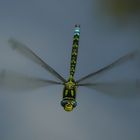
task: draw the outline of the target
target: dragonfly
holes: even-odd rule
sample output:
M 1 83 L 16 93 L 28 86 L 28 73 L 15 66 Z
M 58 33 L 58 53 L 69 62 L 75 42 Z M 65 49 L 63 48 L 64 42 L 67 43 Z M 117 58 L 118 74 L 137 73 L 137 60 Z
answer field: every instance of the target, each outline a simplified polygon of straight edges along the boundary
M 78 87 L 93 87 L 93 89 L 99 88 L 99 89 L 103 87 L 107 88 L 112 86 L 110 83 L 106 84 L 102 83 L 90 82 L 83 82 L 86 81 L 91 77 L 93 78 L 98 75 L 100 75 L 99 76 L 115 67 L 116 67 L 130 60 L 136 56 L 137 52 L 138 51 L 134 51 L 127 54 L 114 61 L 110 64 L 106 66 L 105 66 L 98 70 L 88 74 L 87 75 L 82 77 L 77 80 L 75 80 L 74 75 L 75 75 L 77 60 L 79 44 L 80 34 L 80 25 L 76 24 L 74 30 L 73 41 L 71 55 L 70 67 L 68 79 L 66 79 L 62 76 L 54 69 L 49 65 L 42 59 L 33 51 L 28 47 L 24 44 L 20 42 L 13 38 L 11 38 L 7 41 L 9 42 L 12 49 L 13 49 L 24 56 L 28 58 L 37 64 L 42 67 L 48 72 L 54 76 L 54 77 L 59 80 L 49 80 L 40 78 L 28 78 L 31 82 L 31 83 L 35 81 L 41 82 L 45 85 L 47 86 L 48 84 L 53 85 L 61 85 L 63 86 L 63 90 L 61 104 L 65 111 L 69 112 L 73 110 L 77 105 L 76 94 L 77 96 L 77 91 Z M 3 71 L 3 73 L 1 73 L 0 78 L 2 78 L 2 77 L 6 79 L 6 76 L 8 79 L 8 72 Z M 24 75 L 23 77 L 26 79 L 26 78 Z M 17 75 L 14 77 L 15 78 Z

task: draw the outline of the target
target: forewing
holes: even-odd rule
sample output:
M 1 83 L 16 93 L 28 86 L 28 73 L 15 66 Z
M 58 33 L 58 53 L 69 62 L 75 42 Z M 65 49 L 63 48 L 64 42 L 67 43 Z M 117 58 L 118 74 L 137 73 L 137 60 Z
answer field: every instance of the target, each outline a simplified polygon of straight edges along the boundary
M 52 85 L 60 84 L 62 85 L 63 83 L 58 82 L 50 80 L 47 80 L 39 78 L 29 77 L 29 76 L 18 73 L 11 71 L 2 70 L 0 73 L 0 88 L 5 89 L 12 91 L 21 90 L 19 91 L 31 90 L 42 87 Z
M 135 51 L 134 51 L 130 53 L 126 54 L 126 55 L 121 57 L 112 63 L 98 70 L 83 77 L 76 81 L 78 83 L 85 81 L 83 80 L 89 80 L 87 79 L 92 77 L 93 79 L 95 75 L 96 77 L 97 75 L 100 76 L 106 72 L 112 69 L 113 68 L 114 68 L 121 65 L 130 60 L 131 60 L 140 54 L 138 50 L 137 50 Z
M 60 80 L 60 81 L 65 82 L 67 81 L 58 73 L 51 67 L 38 56 L 30 49 L 25 45 L 16 40 L 12 38 L 8 40 L 8 41 L 13 49 L 14 49 L 26 57 L 30 59 L 34 62 L 38 64 L 44 68 L 54 76 Z

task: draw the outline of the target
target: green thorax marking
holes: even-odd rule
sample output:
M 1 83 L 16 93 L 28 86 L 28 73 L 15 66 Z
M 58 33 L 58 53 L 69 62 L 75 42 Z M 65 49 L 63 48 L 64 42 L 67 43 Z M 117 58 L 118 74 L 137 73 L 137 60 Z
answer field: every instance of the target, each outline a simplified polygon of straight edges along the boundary
M 65 84 L 64 90 L 63 93 L 63 99 L 69 99 L 67 100 L 71 99 L 69 100 L 75 100 L 76 96 L 77 83 L 74 81 L 73 77 L 70 77 L 66 83 Z
M 71 90 L 71 89 L 75 89 L 77 87 L 77 83 L 74 81 L 73 77 L 70 76 L 69 80 L 65 83 L 65 85 L 66 89 Z

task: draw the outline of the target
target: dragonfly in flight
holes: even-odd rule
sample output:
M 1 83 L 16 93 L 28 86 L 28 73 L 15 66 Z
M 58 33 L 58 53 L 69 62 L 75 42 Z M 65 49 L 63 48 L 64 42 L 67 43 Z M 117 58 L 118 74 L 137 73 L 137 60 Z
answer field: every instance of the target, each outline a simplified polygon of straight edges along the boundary
M 67 80 L 64 78 L 54 69 L 43 60 L 35 53 L 28 47 L 20 42 L 13 38 L 9 39 L 8 41 L 13 49 L 32 60 L 34 62 L 38 64 L 50 73 L 59 80 L 59 81 L 35 78 L 31 78 L 33 83 L 33 81 L 40 81 L 44 83 L 45 85 L 49 84 L 54 85 L 60 85 L 64 86 L 62 99 L 61 104 L 64 109 L 64 110 L 69 112 L 73 110 L 76 107 L 77 103 L 76 98 L 77 88 L 80 87 L 84 86 L 89 87 L 93 87 L 93 89 L 99 86 L 99 88 L 104 85 L 103 85 L 99 83 L 93 82 L 88 82 L 82 83 L 92 77 L 94 78 L 94 76 L 99 75 L 110 70 L 111 69 L 124 63 L 127 61 L 132 59 L 137 53 L 136 51 L 129 53 L 121 57 L 110 64 L 96 71 L 86 75 L 77 80 L 75 80 L 74 76 L 76 68 L 78 52 L 79 45 L 80 31 L 80 25 L 75 25 L 73 40 L 71 55 L 70 67 L 69 76 Z M 8 73 L 4 72 L 3 73 L 1 77 L 6 78 L 6 74 L 8 79 Z M 108 86 L 109 85 L 105 85 L 106 86 Z

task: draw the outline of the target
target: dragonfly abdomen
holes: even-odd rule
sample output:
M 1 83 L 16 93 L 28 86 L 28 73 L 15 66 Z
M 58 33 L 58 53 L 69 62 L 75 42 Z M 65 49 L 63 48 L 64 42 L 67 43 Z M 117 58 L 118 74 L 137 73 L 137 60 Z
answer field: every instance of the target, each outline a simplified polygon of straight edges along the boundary
M 77 61 L 78 51 L 79 44 L 80 30 L 80 25 L 75 25 L 74 35 L 73 39 L 73 43 L 71 55 L 70 71 L 70 77 L 74 77 L 75 70 Z

